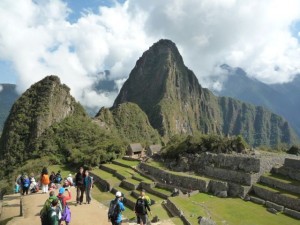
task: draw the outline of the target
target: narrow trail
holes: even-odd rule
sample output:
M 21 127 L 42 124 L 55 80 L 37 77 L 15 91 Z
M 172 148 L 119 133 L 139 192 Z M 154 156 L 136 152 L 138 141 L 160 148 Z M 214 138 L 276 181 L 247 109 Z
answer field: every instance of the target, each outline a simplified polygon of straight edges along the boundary
M 107 207 L 94 200 L 89 204 L 84 204 L 76 206 L 75 207 L 76 189 L 71 187 L 72 200 L 68 203 L 71 210 L 72 215 L 70 224 L 75 225 L 110 225 L 107 219 Z M 24 212 L 24 217 L 16 217 L 8 222 L 7 225 L 26 225 L 24 224 L 33 225 L 40 225 L 41 223 L 39 213 L 44 203 L 49 196 L 48 194 L 37 193 L 25 196 L 24 196 L 23 200 Z M 12 211 L 13 208 L 9 207 L 4 207 L 3 215 L 7 218 L 15 216 L 16 210 Z M 18 200 L 14 199 L 16 205 Z M 20 210 L 18 207 L 18 213 Z
M 35 194 L 25 195 L 23 198 L 23 217 L 20 217 L 20 195 L 16 194 L 7 196 L 5 196 L 3 208 L 0 220 L 0 224 L 13 225 L 40 225 L 41 223 L 39 213 L 44 203 L 50 195 L 48 194 L 43 194 L 40 192 Z M 90 204 L 75 205 L 76 199 L 76 188 L 70 188 L 72 197 L 71 201 L 68 201 L 72 216 L 70 225 L 112 225 L 107 219 L 107 214 L 108 208 L 95 200 L 92 200 Z M 166 220 L 154 224 L 158 225 L 162 224 L 165 225 L 175 225 L 171 220 Z M 122 225 L 136 225 L 136 223 L 129 223 L 123 222 Z M 56 196 L 58 192 L 56 189 Z

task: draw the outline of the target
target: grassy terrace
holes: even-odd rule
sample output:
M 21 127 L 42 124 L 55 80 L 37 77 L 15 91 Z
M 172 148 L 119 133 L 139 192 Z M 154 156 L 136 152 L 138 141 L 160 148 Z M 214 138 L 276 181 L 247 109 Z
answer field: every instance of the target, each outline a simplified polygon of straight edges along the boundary
M 172 193 L 171 191 L 164 189 L 163 188 L 153 187 L 152 189 L 166 195 L 170 196 Z
M 299 186 L 300 189 L 300 181 L 290 179 L 287 177 L 282 175 L 276 174 L 267 173 L 263 175 L 263 176 L 279 181 L 283 183 L 289 184 L 297 186 Z
M 174 174 L 180 176 L 190 177 L 204 180 L 211 180 L 208 178 L 203 176 L 199 176 L 197 175 L 185 172 L 180 172 L 172 171 L 165 167 L 162 163 L 153 161 L 149 162 L 151 163 L 146 163 L 154 167 L 167 171 L 169 173 Z
M 115 161 L 128 166 L 133 167 L 135 167 L 141 162 L 137 161 L 133 161 L 121 159 L 115 159 L 117 160 L 113 160 Z
M 139 179 L 143 181 L 148 183 L 152 183 L 153 181 L 146 177 L 138 173 L 132 169 L 130 168 L 124 167 L 119 165 L 111 164 L 104 164 L 104 166 L 105 166 L 112 169 L 118 171 L 116 172 L 127 178 L 132 178 L 130 177 L 134 176 Z M 131 161 L 121 160 L 124 161 L 132 163 L 131 162 Z M 137 164 L 134 160 L 135 165 L 137 165 Z
M 98 176 L 102 179 L 106 180 L 108 182 L 113 185 L 121 182 L 118 178 L 107 172 L 97 168 L 97 169 L 92 170 L 91 172 Z
M 251 202 L 247 202 L 242 200 L 238 198 L 219 198 L 206 194 L 201 193 L 193 196 L 189 198 L 183 197 L 174 197 L 170 198 L 172 202 L 176 204 L 184 213 L 188 219 L 193 224 L 197 224 L 197 217 L 200 215 L 213 218 L 212 219 L 219 225 L 225 224 L 230 225 L 276 225 L 280 224 L 285 225 L 294 225 L 299 224 L 299 220 L 294 219 L 290 217 L 280 214 L 275 215 L 270 213 L 263 207 Z
M 297 199 L 300 198 L 300 195 L 298 194 L 297 194 L 283 190 L 278 188 L 274 188 L 263 184 L 258 183 L 253 185 L 270 191 L 276 193 L 283 195 L 288 197 Z

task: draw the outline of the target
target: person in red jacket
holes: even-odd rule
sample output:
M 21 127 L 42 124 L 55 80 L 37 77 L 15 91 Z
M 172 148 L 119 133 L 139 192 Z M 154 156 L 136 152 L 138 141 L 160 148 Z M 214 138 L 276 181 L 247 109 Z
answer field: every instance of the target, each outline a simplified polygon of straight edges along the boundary
M 66 224 L 66 225 L 70 225 L 69 224 L 71 220 L 71 212 L 69 207 L 67 203 L 68 200 L 71 200 L 71 192 L 69 190 L 62 187 L 59 190 L 58 198 L 61 204 L 61 214 L 60 223 L 61 225 L 64 220 Z M 66 191 L 68 192 L 68 196 L 65 196 L 64 193 Z

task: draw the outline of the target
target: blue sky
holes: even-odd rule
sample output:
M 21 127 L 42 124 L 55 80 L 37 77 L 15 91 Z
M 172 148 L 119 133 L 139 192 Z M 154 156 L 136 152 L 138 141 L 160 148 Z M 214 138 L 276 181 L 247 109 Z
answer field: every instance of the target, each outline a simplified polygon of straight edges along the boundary
M 82 103 L 88 106 L 111 106 L 117 93 L 95 93 L 92 88 L 95 82 L 100 82 L 107 78 L 103 76 L 103 70 L 110 70 L 110 78 L 120 88 L 135 65 L 137 59 L 154 43 L 163 38 L 172 40 L 177 46 L 187 66 L 194 71 L 201 85 L 208 88 L 221 88 L 228 75 L 218 67 L 223 64 L 243 68 L 249 76 L 266 83 L 280 83 L 292 81 L 295 76 L 300 73 L 300 44 L 299 40 L 300 20 L 300 0 L 197 0 L 97 0 L 32 0 L 22 1 L 0 0 L 0 83 L 17 83 L 20 93 L 34 83 L 42 79 L 47 75 L 54 74 L 59 76 L 62 82 L 70 87 L 72 95 Z

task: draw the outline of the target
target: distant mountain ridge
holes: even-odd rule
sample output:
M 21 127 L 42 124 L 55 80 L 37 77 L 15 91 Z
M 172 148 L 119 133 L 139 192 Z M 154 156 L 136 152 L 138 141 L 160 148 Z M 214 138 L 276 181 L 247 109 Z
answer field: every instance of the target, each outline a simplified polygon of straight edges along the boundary
M 300 118 L 298 112 L 300 108 L 300 75 L 296 76 L 293 81 L 281 84 L 273 84 L 269 85 L 259 81 L 255 79 L 249 78 L 245 71 L 240 68 L 233 68 L 227 65 L 222 67 L 227 70 L 229 73 L 228 79 L 223 83 L 223 87 L 221 91 L 214 91 L 217 95 L 222 96 L 226 96 L 236 98 L 243 101 L 257 105 L 263 106 L 282 116 L 287 119 L 300 137 Z
M 127 102 L 132 102 L 137 104 L 147 115 L 151 124 L 163 137 L 167 139 L 176 134 L 192 134 L 198 132 L 207 134 L 212 133 L 224 135 L 242 135 L 250 144 L 255 146 L 262 145 L 275 145 L 282 142 L 287 143 L 291 143 L 297 139 L 295 133 L 284 119 L 262 107 L 257 107 L 231 98 L 221 97 L 217 97 L 209 90 L 201 87 L 194 73 L 185 66 L 182 58 L 175 44 L 168 40 L 161 40 L 148 49 L 137 62 L 123 86 L 119 94 L 114 103 L 113 108 L 117 108 L 121 104 Z

